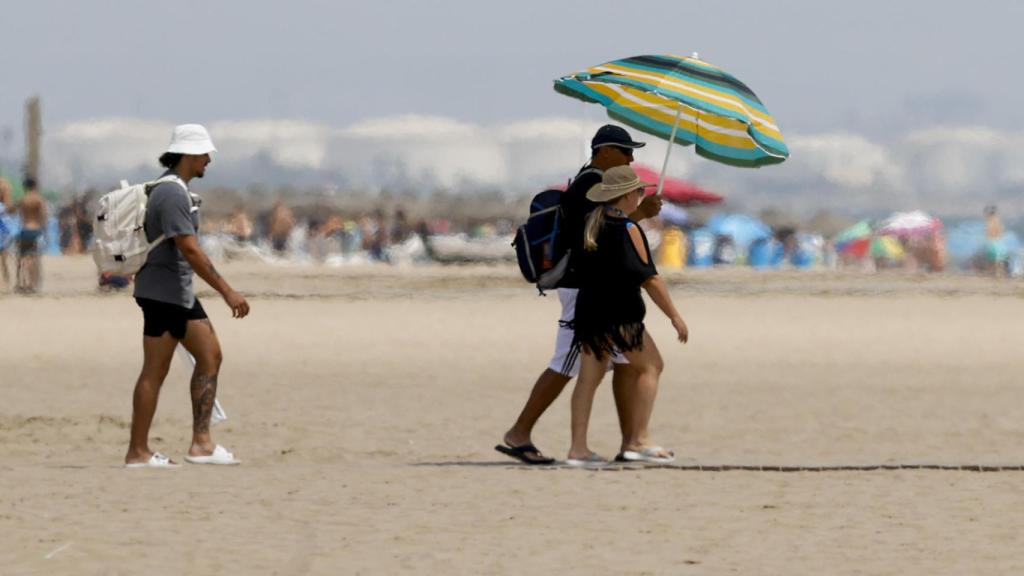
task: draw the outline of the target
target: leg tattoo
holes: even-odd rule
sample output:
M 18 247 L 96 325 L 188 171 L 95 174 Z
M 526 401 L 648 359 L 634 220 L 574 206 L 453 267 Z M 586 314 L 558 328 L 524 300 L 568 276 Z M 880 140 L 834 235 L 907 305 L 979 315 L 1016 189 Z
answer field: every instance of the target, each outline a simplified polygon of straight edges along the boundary
M 217 374 L 209 375 L 195 374 L 191 382 L 191 390 L 194 424 L 194 433 L 199 434 L 208 433 L 213 406 L 216 395 L 217 383 Z

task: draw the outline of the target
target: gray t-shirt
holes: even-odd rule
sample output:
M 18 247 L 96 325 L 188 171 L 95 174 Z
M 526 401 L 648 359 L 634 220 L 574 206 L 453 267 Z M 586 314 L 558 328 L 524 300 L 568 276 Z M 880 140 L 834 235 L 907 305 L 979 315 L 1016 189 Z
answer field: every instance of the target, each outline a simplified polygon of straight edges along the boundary
M 146 207 L 145 229 L 148 241 L 152 242 L 162 235 L 167 238 L 149 252 L 146 262 L 135 278 L 134 296 L 191 308 L 195 301 L 192 278 L 193 270 L 173 241 L 176 236 L 197 235 L 199 227 L 198 205 L 181 180 L 158 183 L 150 192 Z

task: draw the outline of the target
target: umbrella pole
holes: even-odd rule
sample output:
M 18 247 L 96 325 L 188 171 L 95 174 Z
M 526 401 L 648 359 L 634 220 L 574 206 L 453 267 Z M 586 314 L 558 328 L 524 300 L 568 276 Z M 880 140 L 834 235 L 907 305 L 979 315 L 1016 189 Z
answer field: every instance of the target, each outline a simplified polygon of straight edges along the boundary
M 665 156 L 657 188 L 656 195 L 661 195 L 667 171 L 667 167 L 674 142 L 675 137 L 681 117 L 682 105 L 678 106 L 672 130 L 668 141 L 668 145 Z

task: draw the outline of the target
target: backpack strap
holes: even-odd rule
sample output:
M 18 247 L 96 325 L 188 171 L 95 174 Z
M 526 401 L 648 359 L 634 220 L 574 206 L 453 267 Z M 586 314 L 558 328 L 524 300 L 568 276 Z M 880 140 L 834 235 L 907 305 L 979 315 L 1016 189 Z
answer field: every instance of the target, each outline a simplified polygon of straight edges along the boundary
M 591 173 L 603 176 L 603 171 L 599 169 L 595 168 L 588 164 L 583 166 L 577 174 L 571 181 L 570 183 L 573 182 L 583 176 Z
M 163 183 L 169 182 L 178 183 L 189 197 L 193 212 L 197 210 L 193 197 L 187 186 L 181 178 L 175 174 L 167 174 L 153 181 L 146 183 L 144 191 L 147 199 L 154 188 Z M 149 243 L 151 247 L 158 245 L 167 239 L 165 235 L 161 235 L 153 241 Z M 142 227 L 145 229 L 145 225 Z
M 149 182 L 145 184 L 145 195 L 148 197 L 152 190 L 160 184 L 168 182 L 173 182 L 178 184 L 189 194 L 188 188 L 184 181 L 180 177 L 175 174 L 167 174 L 157 179 Z

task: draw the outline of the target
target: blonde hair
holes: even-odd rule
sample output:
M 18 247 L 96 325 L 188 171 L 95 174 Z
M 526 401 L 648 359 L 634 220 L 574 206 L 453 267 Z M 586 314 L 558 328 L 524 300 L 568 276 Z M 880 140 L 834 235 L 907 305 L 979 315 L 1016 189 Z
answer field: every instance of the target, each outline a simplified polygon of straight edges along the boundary
M 584 237 L 583 246 L 586 251 L 597 251 L 597 237 L 605 221 L 604 212 L 607 204 L 603 203 L 594 208 L 587 217 L 584 232 Z

